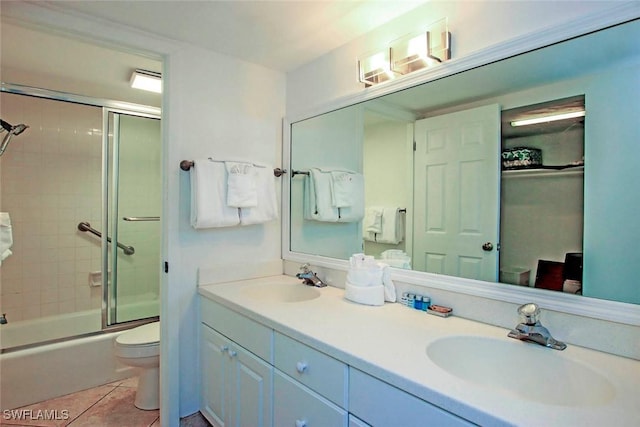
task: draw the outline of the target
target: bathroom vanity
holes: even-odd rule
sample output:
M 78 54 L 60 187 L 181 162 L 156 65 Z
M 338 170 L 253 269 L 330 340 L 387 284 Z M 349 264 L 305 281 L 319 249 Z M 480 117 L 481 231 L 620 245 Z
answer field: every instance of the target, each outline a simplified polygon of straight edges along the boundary
M 294 277 L 280 275 L 254 279 L 200 286 L 200 410 L 213 425 L 296 426 L 454 426 L 477 425 L 609 425 L 614 419 L 617 426 L 636 425 L 640 417 L 636 389 L 640 381 L 640 362 L 571 345 L 563 352 L 507 338 L 508 330 L 456 317 L 441 318 L 397 304 L 386 304 L 380 307 L 358 305 L 344 299 L 344 290 L 330 286 L 323 288 L 307 287 Z M 514 312 L 514 327 L 518 319 Z

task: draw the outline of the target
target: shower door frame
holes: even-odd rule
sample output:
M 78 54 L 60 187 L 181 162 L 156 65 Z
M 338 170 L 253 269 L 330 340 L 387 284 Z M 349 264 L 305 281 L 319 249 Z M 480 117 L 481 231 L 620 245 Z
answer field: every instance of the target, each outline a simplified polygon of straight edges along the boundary
M 105 118 L 109 111 L 124 114 L 162 120 L 162 112 L 161 108 L 122 101 L 112 100 L 52 90 L 7 82 L 0 82 L 0 92 L 34 97 L 97 107 L 101 107 L 103 115 L 103 136 L 102 145 L 103 153 L 102 166 L 103 190 L 105 184 L 104 180 L 108 173 L 105 169 L 105 150 L 108 150 L 108 141 L 105 145 L 105 138 L 108 140 L 108 122 Z M 107 299 L 109 294 L 108 273 L 102 275 L 103 292 L 101 314 L 101 330 L 81 335 L 86 336 L 125 329 L 151 321 L 157 320 L 160 316 L 107 325 Z M 104 267 L 109 244 L 107 240 L 108 234 L 105 230 L 102 234 L 101 245 L 102 266 Z M 73 336 L 51 340 L 47 340 L 27 346 L 36 346 L 41 344 L 68 340 L 77 337 Z M 104 217 L 106 210 L 106 205 L 102 208 L 103 223 L 107 224 Z M 106 191 L 103 191 L 103 204 Z M 113 247 L 117 248 L 114 241 Z
M 102 124 L 103 130 L 102 143 L 102 223 L 104 228 L 101 239 L 102 291 L 103 289 L 101 316 L 102 330 L 118 330 L 124 325 L 131 325 L 137 323 L 145 323 L 152 319 L 156 320 L 160 316 L 117 322 L 117 307 L 118 255 L 118 243 L 117 216 L 110 215 L 111 211 L 118 213 L 119 167 L 120 132 L 120 115 L 124 115 L 157 120 L 161 120 L 161 114 L 154 114 L 147 111 L 133 111 L 129 109 L 117 108 L 109 106 L 102 106 Z M 110 116 L 113 116 L 113 133 L 110 144 L 109 138 L 110 122 Z M 111 256 L 112 264 L 111 284 L 109 284 L 109 256 Z M 108 241 L 110 233 L 112 242 Z M 110 159 L 114 160 L 111 165 Z M 110 175 L 112 166 L 113 170 Z

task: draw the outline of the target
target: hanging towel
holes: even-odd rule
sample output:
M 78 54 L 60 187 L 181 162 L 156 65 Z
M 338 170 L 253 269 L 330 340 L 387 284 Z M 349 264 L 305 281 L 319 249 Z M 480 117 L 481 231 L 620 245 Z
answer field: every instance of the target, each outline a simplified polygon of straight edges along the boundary
M 349 174 L 349 195 L 350 205 L 347 207 L 338 207 L 338 222 L 358 222 L 363 220 L 365 212 L 364 203 L 364 178 L 362 174 L 351 172 Z M 345 198 L 344 193 L 340 198 Z M 336 193 L 335 188 L 333 193 Z M 341 188 L 344 190 L 344 186 Z
M 194 160 L 194 166 L 190 169 L 191 185 L 191 224 L 195 229 L 234 226 L 239 224 L 240 220 L 238 208 L 227 207 L 227 174 L 224 162 L 217 162 L 206 159 Z
M 362 221 L 362 231 L 365 235 L 369 234 L 373 235 L 376 233 L 382 233 L 382 216 L 383 208 L 379 206 L 371 206 L 364 209 L 364 218 Z
M 382 232 L 376 235 L 376 241 L 380 243 L 397 244 L 403 240 L 404 236 L 404 223 L 403 216 L 398 207 L 383 207 L 382 224 Z
M 333 222 L 338 222 L 338 208 L 332 206 L 331 193 L 331 174 L 318 168 L 310 168 L 308 177 L 305 178 L 304 189 L 304 218 L 310 220 Z
M 240 221 L 242 225 L 248 225 L 262 223 L 278 219 L 278 206 L 276 194 L 276 181 L 273 172 L 273 167 L 269 166 L 255 165 L 252 169 L 251 173 L 256 184 L 257 202 L 255 207 L 240 208 Z
M 13 243 L 11 222 L 10 218 L 9 213 L 5 212 L 0 212 L 0 264 L 9 256 L 12 254 L 11 248 Z
M 258 205 L 258 197 L 256 183 L 256 175 L 254 172 L 254 165 L 247 163 L 224 161 L 227 173 L 227 207 L 243 208 L 254 207 Z
M 331 177 L 331 188 L 332 206 L 339 208 L 349 207 L 352 206 L 354 194 L 356 190 L 354 182 L 354 173 L 343 171 L 330 171 Z

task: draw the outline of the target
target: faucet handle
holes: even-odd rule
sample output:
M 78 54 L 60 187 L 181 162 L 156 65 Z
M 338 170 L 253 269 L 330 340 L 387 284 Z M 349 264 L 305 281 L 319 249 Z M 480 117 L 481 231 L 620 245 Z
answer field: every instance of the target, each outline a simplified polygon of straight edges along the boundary
M 309 263 L 305 263 L 300 266 L 299 270 L 304 273 L 309 273 L 310 271 L 310 265 Z
M 521 318 L 521 322 L 527 325 L 533 325 L 537 323 L 540 312 L 539 307 L 534 303 L 527 303 L 519 307 L 517 311 Z

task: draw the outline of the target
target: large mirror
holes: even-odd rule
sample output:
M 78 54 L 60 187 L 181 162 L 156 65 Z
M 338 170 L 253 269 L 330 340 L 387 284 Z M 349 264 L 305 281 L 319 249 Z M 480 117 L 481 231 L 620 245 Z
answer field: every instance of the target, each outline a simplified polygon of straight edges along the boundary
M 635 304 L 640 303 L 636 266 L 640 265 L 640 226 L 637 221 L 640 193 L 635 189 L 640 107 L 640 19 L 628 22 L 291 124 L 290 169 L 290 252 L 345 259 L 360 251 L 384 260 L 394 267 L 520 286 L 528 286 Z M 575 117 L 538 124 L 514 126 L 516 120 L 572 112 Z M 319 185 L 327 175 L 331 187 L 348 170 L 356 183 L 362 177 L 364 186 L 338 184 L 325 193 Z M 336 208 L 333 192 L 350 191 L 351 202 Z M 311 203 L 328 203 L 328 215 Z

